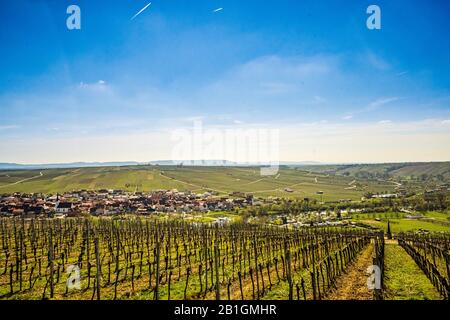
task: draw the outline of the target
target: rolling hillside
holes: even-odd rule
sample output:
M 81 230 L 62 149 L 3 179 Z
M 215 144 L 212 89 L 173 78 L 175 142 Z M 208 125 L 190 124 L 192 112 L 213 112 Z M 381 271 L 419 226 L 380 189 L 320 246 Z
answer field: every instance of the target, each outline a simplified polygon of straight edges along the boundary
M 365 175 L 371 175 L 374 177 L 382 177 L 386 178 L 393 177 L 405 179 L 420 178 L 424 175 L 441 179 L 443 181 L 450 181 L 450 162 L 429 162 L 427 163 L 398 163 L 376 164 L 360 164 L 338 165 L 324 165 L 304 166 L 302 169 L 323 173 L 361 177 Z
M 314 173 L 292 168 L 280 168 L 279 173 L 273 176 L 261 176 L 258 167 L 185 167 L 163 166 L 130 166 L 126 167 L 107 167 L 64 169 L 0 171 L 0 193 L 23 192 L 35 192 L 52 193 L 84 189 L 119 189 L 131 191 L 148 191 L 158 189 L 168 189 L 189 190 L 200 192 L 208 190 L 223 194 L 228 194 L 235 191 L 252 193 L 258 197 L 277 196 L 289 198 L 301 198 L 308 197 L 319 198 L 316 191 L 324 191 L 323 200 L 328 201 L 342 199 L 350 199 L 357 200 L 367 191 L 380 192 L 393 190 L 396 185 L 391 182 L 372 181 L 342 176 L 336 176 L 320 173 Z

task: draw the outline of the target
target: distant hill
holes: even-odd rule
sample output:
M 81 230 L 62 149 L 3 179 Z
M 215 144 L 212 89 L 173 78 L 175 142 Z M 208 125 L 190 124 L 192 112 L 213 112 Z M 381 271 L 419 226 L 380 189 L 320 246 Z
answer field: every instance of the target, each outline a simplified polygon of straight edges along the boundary
M 350 176 L 362 178 L 381 178 L 398 177 L 416 179 L 425 179 L 429 177 L 434 177 L 444 181 L 450 181 L 450 162 L 424 162 L 422 163 L 395 163 L 373 164 L 354 164 L 332 165 L 321 165 L 305 166 L 301 169 L 317 172 Z
M 450 162 L 393 163 L 371 164 L 326 164 L 310 161 L 294 162 L 296 161 L 279 161 L 280 167 L 287 167 L 296 168 L 313 172 L 354 177 L 366 179 L 385 179 L 396 177 L 425 180 L 430 177 L 434 177 L 442 181 L 450 181 Z M 51 169 L 58 169 L 98 167 L 117 167 L 146 165 L 161 166 L 228 167 L 254 167 L 264 165 L 269 165 L 269 163 L 264 164 L 235 162 L 226 160 L 156 160 L 158 161 L 140 162 L 131 161 L 127 162 L 82 162 L 66 163 L 44 164 L 30 164 L 0 163 L 0 170 L 28 170 Z
M 128 162 L 82 162 L 64 163 L 42 164 L 28 164 L 6 163 L 0 163 L 0 170 L 27 170 L 42 169 L 73 168 L 96 167 L 132 166 L 133 165 L 150 165 L 171 166 L 175 165 L 192 166 L 257 166 L 257 163 L 248 163 L 236 162 L 225 160 L 155 160 L 157 161 L 141 162 L 130 161 Z M 296 165 L 300 166 L 305 165 L 311 165 L 320 164 L 319 162 L 307 161 L 302 162 L 280 162 L 279 165 Z M 260 164 L 258 165 L 269 165 L 270 163 Z
M 268 162 L 264 163 L 259 163 L 253 162 L 247 163 L 241 162 L 237 162 L 226 160 L 161 160 L 157 161 L 151 161 L 147 164 L 156 165 L 179 165 L 181 164 L 185 166 L 254 166 L 269 165 L 272 164 Z M 297 162 L 293 161 L 280 161 L 277 165 L 284 166 L 293 166 L 316 165 L 320 165 L 320 162 L 312 161 L 301 161 Z
M 28 164 L 6 163 L 0 163 L 0 170 L 28 170 L 41 169 L 72 168 L 95 167 L 104 167 L 121 166 L 138 165 L 138 162 L 74 162 L 72 163 L 65 163 L 43 164 Z
M 150 165 L 171 166 L 175 165 L 194 166 L 234 166 L 239 165 L 238 163 L 225 160 L 156 160 L 158 161 L 140 162 L 131 161 L 127 162 L 82 162 L 64 163 L 42 164 L 28 164 L 6 163 L 0 163 L 0 170 L 24 170 L 47 169 L 81 168 L 92 167 L 115 167 L 122 166 L 145 165 Z
M 318 174 L 312 174 L 302 169 L 283 166 L 272 176 L 261 176 L 259 167 L 243 166 L 205 166 L 132 165 L 125 166 L 67 168 L 27 170 L 0 170 L 0 194 L 6 194 L 14 192 L 42 193 L 53 194 L 76 190 L 120 189 L 132 192 L 143 191 L 177 189 L 181 191 L 192 191 L 197 193 L 214 192 L 220 195 L 228 195 L 233 192 L 246 193 L 251 193 L 258 197 L 267 197 L 271 196 L 302 199 L 306 197 L 331 201 L 346 199 L 359 200 L 367 191 L 376 192 L 392 192 L 396 185 L 387 181 L 362 181 L 351 187 L 352 177 Z
M 175 165 L 192 166 L 234 166 L 238 165 L 238 163 L 226 160 L 159 160 L 155 161 L 151 161 L 146 164 L 154 165 L 171 166 Z

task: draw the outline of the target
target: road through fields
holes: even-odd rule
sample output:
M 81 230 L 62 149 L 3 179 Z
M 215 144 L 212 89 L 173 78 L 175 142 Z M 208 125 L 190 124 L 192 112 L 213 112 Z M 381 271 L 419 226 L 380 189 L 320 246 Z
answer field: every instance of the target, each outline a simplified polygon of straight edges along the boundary
M 43 176 L 43 174 L 41 171 L 39 175 L 24 179 L 17 181 L 13 183 L 8 184 L 0 186 L 0 188 L 2 188 L 10 186 L 19 184 L 33 179 L 38 178 Z

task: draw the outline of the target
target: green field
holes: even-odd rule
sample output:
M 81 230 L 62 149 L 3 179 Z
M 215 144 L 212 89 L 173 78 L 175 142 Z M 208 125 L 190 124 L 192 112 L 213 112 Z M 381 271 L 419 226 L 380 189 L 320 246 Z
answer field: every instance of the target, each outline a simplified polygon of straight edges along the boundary
M 450 180 L 450 162 L 443 162 L 399 163 L 362 164 L 334 165 L 311 165 L 303 166 L 302 169 L 318 172 L 348 176 L 364 176 L 365 173 L 376 177 L 387 177 L 399 179 L 428 178 L 432 177 L 436 178 L 442 182 Z
M 431 283 L 414 261 L 401 246 L 393 243 L 385 245 L 385 265 L 386 269 L 385 273 L 386 299 L 391 300 L 439 300 L 440 296 Z
M 425 230 L 432 232 L 450 232 L 450 226 L 424 221 L 419 220 L 401 219 L 389 219 L 390 223 L 391 231 L 394 233 L 413 231 L 416 231 L 420 229 Z M 387 229 L 387 220 L 376 221 L 374 220 L 361 220 L 361 222 L 365 223 L 378 228 L 383 229 L 386 233 Z
M 273 176 L 261 176 L 258 167 L 200 167 L 148 166 L 129 166 L 127 167 L 109 167 L 62 169 L 6 171 L 0 171 L 0 193 L 22 192 L 37 193 L 54 193 L 85 189 L 89 190 L 108 189 L 118 189 L 130 191 L 149 191 L 157 189 L 177 189 L 181 191 L 189 190 L 199 192 L 208 190 L 223 194 L 228 194 L 235 191 L 251 193 L 259 197 L 274 196 L 288 198 L 302 198 L 307 197 L 320 199 L 316 191 L 324 191 L 323 201 L 332 201 L 343 199 L 359 200 L 366 191 L 381 192 L 394 190 L 395 184 L 388 182 L 361 180 L 354 181 L 354 178 L 324 174 L 317 174 L 292 168 L 280 168 L 278 174 Z

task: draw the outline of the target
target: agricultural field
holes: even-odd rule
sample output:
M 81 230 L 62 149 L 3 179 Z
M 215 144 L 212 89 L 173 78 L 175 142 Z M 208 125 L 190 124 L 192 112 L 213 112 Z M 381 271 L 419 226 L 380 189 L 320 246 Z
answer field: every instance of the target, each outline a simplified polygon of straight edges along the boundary
M 365 223 L 366 224 L 380 229 L 386 231 L 389 222 L 392 233 L 395 233 L 424 230 L 434 232 L 450 232 L 450 222 L 448 218 L 450 214 L 446 212 L 426 212 L 423 219 L 411 219 L 407 218 L 405 213 L 399 212 L 390 212 L 386 213 L 367 213 L 361 214 L 361 213 L 352 215 L 352 221 Z
M 346 225 L 303 227 L 267 224 L 245 208 L 222 211 L 157 213 L 149 216 L 119 215 L 113 217 L 43 218 L 23 219 L 19 217 L 0 218 L 0 299 L 27 300 L 43 299 L 110 300 L 306 300 L 443 299 L 448 297 L 448 249 L 450 229 L 448 211 L 431 211 L 422 213 L 422 219 L 409 219 L 406 212 L 365 213 L 356 211 L 344 213 Z M 358 202 L 366 192 L 393 192 L 399 184 L 391 180 L 363 179 L 325 173 L 316 173 L 298 168 L 281 167 L 275 176 L 262 177 L 257 167 L 186 167 L 164 166 L 125 166 L 119 167 L 74 168 L 38 170 L 0 171 L 0 193 L 23 192 L 53 194 L 76 190 L 122 189 L 130 192 L 174 189 L 229 195 L 235 192 L 252 194 L 256 197 L 279 197 L 285 199 L 313 198 L 328 203 L 344 199 Z M 367 268 L 374 264 L 381 268 L 382 287 L 373 290 L 367 287 Z M 414 239 L 403 232 L 429 232 Z M 395 239 L 384 240 L 388 224 Z M 218 218 L 226 218 L 227 223 L 217 224 Z M 247 223 L 250 215 L 254 221 Z M 416 282 L 411 273 L 417 274 Z
M 409 255 L 415 261 L 417 265 L 423 272 L 431 282 L 435 288 L 441 295 L 447 299 L 450 299 L 450 286 L 449 279 L 450 275 L 449 256 L 449 234 L 425 235 L 420 235 L 413 233 L 403 233 L 398 236 L 398 243 Z
M 0 254 L 0 299 L 53 299 L 110 300 L 133 299 L 156 300 L 305 300 L 404 299 L 406 293 L 393 290 L 398 286 L 396 276 L 386 277 L 390 289 L 384 293 L 384 273 L 395 272 L 400 268 L 418 271 L 410 258 L 405 266 L 397 257 L 426 256 L 419 268 L 425 273 L 414 289 L 419 293 L 424 291 L 426 299 L 441 299 L 447 296 L 448 274 L 445 274 L 445 257 L 448 252 L 449 234 L 425 237 L 402 235 L 397 244 L 388 243 L 385 256 L 385 239 L 381 232 L 338 227 L 290 229 L 259 226 L 237 223 L 222 226 L 204 223 L 196 224 L 177 221 L 160 221 L 149 218 L 75 218 L 30 220 L 3 218 L 0 222 L 1 243 Z M 366 269 L 374 263 L 381 267 L 382 288 L 374 290 L 368 290 Z M 439 269 L 439 282 L 435 281 L 430 270 Z M 440 285 L 438 292 L 434 287 Z M 418 241 L 424 241 L 417 247 Z M 413 253 L 410 248 L 417 248 Z
M 435 300 L 440 298 L 439 292 L 435 289 L 430 281 L 420 269 L 412 258 L 398 245 L 391 243 L 386 245 L 385 252 L 386 274 L 386 298 L 389 298 L 397 300 Z
M 285 229 L 257 227 L 239 224 L 223 227 L 172 222 L 166 223 L 137 219 L 130 219 L 115 221 L 111 219 L 80 219 L 28 221 L 2 219 L 0 228 L 2 236 L 0 290 L 0 297 L 19 299 L 162 299 L 247 299 L 320 299 L 325 296 L 335 280 L 370 242 L 374 234 L 360 230 L 329 230 L 325 229 L 294 231 Z M 81 276 L 80 290 L 68 290 L 66 268 L 78 268 Z
M 428 177 L 435 177 L 442 181 L 450 179 L 450 162 L 445 162 L 402 163 L 370 164 L 360 164 L 338 165 L 309 165 L 301 167 L 305 170 L 330 174 L 346 175 L 351 176 L 358 176 L 364 172 L 378 177 L 385 176 L 401 179 L 421 178 L 424 174 Z
M 432 232 L 450 232 L 450 225 L 443 225 L 425 221 L 405 219 L 389 219 L 390 226 L 393 233 L 407 232 L 411 231 L 426 230 Z M 361 220 L 361 222 L 365 223 L 372 226 L 379 228 L 386 231 L 387 229 L 387 224 L 388 224 L 387 220 L 382 221 L 370 220 Z
M 242 192 L 251 193 L 258 197 L 267 197 L 272 196 L 295 199 L 301 199 L 307 197 L 327 201 L 336 201 L 341 199 L 358 200 L 367 192 L 392 192 L 397 184 L 388 181 L 358 180 L 348 177 L 308 172 L 293 168 L 282 167 L 275 176 L 261 176 L 258 167 L 199 167 L 141 166 L 128 166 L 126 167 L 108 167 L 14 171 L 10 170 L 0 171 L 0 193 L 22 192 L 37 193 L 53 193 L 77 190 L 119 189 L 129 191 L 149 191 L 157 189 L 177 189 L 181 191 L 188 190 L 197 192 L 212 191 L 222 194 L 228 194 L 232 192 Z M 323 191 L 323 196 L 316 195 L 318 191 Z

